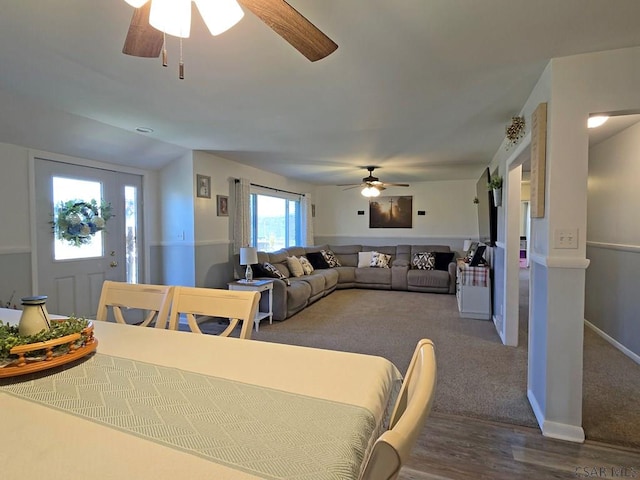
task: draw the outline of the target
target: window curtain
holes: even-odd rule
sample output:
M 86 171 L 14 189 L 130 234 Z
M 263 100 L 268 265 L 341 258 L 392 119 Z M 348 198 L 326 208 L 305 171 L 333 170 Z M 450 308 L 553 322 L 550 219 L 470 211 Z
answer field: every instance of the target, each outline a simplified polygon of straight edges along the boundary
M 235 254 L 239 254 L 241 247 L 249 246 L 250 242 L 250 180 L 242 178 L 235 183 L 235 207 L 233 233 L 233 246 Z
M 301 202 L 301 234 L 303 246 L 310 246 L 314 245 L 313 217 L 312 214 L 312 203 L 310 194 L 309 193 L 302 195 Z

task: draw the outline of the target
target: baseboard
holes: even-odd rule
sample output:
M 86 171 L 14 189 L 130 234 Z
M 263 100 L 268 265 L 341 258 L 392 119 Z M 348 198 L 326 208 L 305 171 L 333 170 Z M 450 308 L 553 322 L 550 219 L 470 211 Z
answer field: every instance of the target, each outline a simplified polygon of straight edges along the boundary
M 584 443 L 585 439 L 584 431 L 582 427 L 559 423 L 545 420 L 544 415 L 535 397 L 529 388 L 527 391 L 527 396 L 543 435 L 547 437 L 578 443 Z
M 584 321 L 586 325 L 602 338 L 620 351 L 631 359 L 638 364 L 640 364 L 640 355 L 638 355 L 620 343 L 615 339 L 585 319 Z

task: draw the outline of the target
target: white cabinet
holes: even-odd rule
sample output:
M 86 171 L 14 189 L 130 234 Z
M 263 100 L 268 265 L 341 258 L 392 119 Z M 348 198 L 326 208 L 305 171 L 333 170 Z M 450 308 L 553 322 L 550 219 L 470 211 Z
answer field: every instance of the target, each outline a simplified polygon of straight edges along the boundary
M 487 320 L 491 320 L 491 290 L 490 267 L 486 266 L 471 267 L 462 260 L 458 260 L 457 264 L 456 287 L 456 294 L 459 312 L 461 317 Z

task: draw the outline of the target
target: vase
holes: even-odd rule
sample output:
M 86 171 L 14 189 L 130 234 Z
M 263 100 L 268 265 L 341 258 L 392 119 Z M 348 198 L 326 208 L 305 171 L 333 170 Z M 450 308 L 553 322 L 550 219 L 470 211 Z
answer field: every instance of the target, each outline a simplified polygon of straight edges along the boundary
M 495 188 L 497 189 L 493 189 L 493 191 L 494 203 L 497 207 L 502 205 L 502 188 Z
M 23 308 L 19 323 L 19 335 L 26 336 L 34 335 L 44 330 L 50 330 L 49 316 L 45 304 L 48 296 L 33 296 L 31 297 L 24 297 L 21 299 Z

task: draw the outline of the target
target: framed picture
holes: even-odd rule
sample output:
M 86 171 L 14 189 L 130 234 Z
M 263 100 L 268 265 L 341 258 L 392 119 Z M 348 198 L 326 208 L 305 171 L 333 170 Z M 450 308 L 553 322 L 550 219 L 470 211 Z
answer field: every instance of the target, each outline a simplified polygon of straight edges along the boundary
M 211 178 L 212 177 L 198 174 L 196 176 L 197 197 L 202 198 L 211 198 Z
M 220 195 L 216 195 L 217 205 L 217 216 L 228 216 L 228 196 Z
M 370 207 L 369 228 L 412 228 L 412 196 L 386 196 L 384 197 L 379 197 L 370 200 Z

